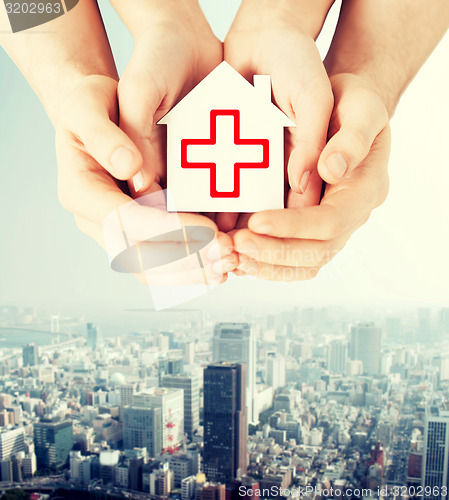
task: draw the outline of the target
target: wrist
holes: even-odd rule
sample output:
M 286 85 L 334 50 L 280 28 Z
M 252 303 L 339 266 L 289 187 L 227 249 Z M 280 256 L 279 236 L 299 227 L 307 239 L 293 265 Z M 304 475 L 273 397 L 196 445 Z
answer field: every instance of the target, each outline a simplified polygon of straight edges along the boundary
M 293 27 L 314 39 L 319 35 L 329 10 L 335 0 L 242 0 L 241 7 L 237 16 L 238 21 L 240 17 L 245 19 L 245 28 L 263 29 L 266 27 L 279 27 L 283 25 Z
M 111 2 L 135 39 L 137 40 L 141 38 L 156 25 L 166 25 L 175 27 L 182 32 L 193 34 L 203 31 L 212 33 L 208 23 L 199 5 L 198 0 L 165 0 L 162 2 L 159 0 L 133 0 L 133 8 L 130 10 L 127 0 L 111 0 Z
M 330 78 L 340 74 L 350 74 L 358 78 L 361 83 L 375 93 L 382 102 L 386 109 L 390 118 L 392 117 L 399 102 L 403 89 L 399 79 L 394 77 L 396 71 L 380 71 L 376 66 L 374 62 L 368 63 L 357 63 L 357 61 L 352 62 L 350 57 L 347 62 L 334 57 L 332 53 L 329 53 L 324 62 L 327 71 Z
M 74 98 L 77 95 L 88 95 L 83 89 L 87 90 L 95 86 L 101 91 L 102 83 L 108 80 L 118 82 L 118 78 L 115 74 L 93 73 L 88 74 L 73 72 L 68 74 L 62 79 L 58 80 L 52 88 L 47 89 L 41 97 L 37 91 L 37 93 L 55 129 L 60 124 L 64 122 L 64 108 L 67 101 Z M 54 88 L 54 92 L 50 91 Z

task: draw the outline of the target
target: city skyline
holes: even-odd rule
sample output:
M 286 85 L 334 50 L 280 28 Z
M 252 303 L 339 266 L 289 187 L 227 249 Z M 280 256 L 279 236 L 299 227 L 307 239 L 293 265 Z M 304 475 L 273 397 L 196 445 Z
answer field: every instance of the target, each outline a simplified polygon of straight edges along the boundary
M 49 484 L 48 488 L 114 489 L 119 499 L 130 492 L 137 499 L 140 493 L 192 500 L 224 499 L 226 495 L 238 494 L 239 488 L 273 491 L 277 488 L 304 488 L 313 480 L 322 488 L 368 488 L 373 492 L 395 487 L 444 486 L 447 481 L 447 453 L 439 453 L 448 443 L 449 357 L 449 307 L 438 309 L 422 308 L 392 313 L 373 309 L 362 318 L 360 311 L 338 308 L 294 308 L 253 318 L 248 322 L 218 322 L 209 314 L 194 315 L 187 321 L 175 322 L 168 328 L 110 335 L 103 324 L 46 313 L 35 308 L 0 307 L 0 327 L 3 332 L 23 332 L 23 341 L 15 346 L 0 346 L 0 477 L 6 484 L 36 485 Z M 247 421 L 245 397 L 252 392 L 258 420 Z M 43 342 L 30 342 L 33 331 L 35 340 L 40 329 L 50 331 Z M 447 427 L 437 435 L 429 432 L 439 418 Z M 247 374 L 255 380 L 253 390 L 248 392 Z

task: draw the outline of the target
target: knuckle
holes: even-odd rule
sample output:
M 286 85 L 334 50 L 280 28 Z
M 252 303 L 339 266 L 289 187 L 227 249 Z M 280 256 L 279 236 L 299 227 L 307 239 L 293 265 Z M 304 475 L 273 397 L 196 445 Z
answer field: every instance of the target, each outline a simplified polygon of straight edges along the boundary
M 347 139 L 349 145 L 355 153 L 356 159 L 358 162 L 365 158 L 368 154 L 370 150 L 371 145 L 369 140 L 366 136 L 361 130 L 357 129 L 352 129 L 347 132 Z
M 344 224 L 341 218 L 338 214 L 334 214 L 327 219 L 326 223 L 323 231 L 325 240 L 332 240 L 336 238 L 341 235 L 344 230 Z

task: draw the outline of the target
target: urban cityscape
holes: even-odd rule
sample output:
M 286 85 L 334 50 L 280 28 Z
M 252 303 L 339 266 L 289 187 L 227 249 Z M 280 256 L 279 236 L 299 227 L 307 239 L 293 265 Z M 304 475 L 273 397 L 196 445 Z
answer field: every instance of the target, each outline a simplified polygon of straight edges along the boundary
M 25 307 L 0 306 L 0 498 L 47 499 L 109 498 L 199 500 L 233 500 L 250 497 L 263 498 L 446 498 L 449 484 L 449 307 L 412 309 L 384 312 L 380 309 L 352 310 L 341 307 L 300 308 L 228 322 L 198 310 L 164 329 L 152 327 L 111 336 L 103 325 Z

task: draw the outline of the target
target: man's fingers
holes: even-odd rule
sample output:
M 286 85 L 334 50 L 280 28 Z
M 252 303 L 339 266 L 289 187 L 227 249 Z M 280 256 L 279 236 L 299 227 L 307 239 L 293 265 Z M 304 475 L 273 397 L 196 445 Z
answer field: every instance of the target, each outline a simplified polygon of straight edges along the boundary
M 377 138 L 373 145 L 371 153 L 361 166 L 355 170 L 337 185 L 329 187 L 319 206 L 266 211 L 253 214 L 249 221 L 249 229 L 253 232 L 281 238 L 296 238 L 318 240 L 327 240 L 334 239 L 355 227 L 362 221 L 366 220 L 372 210 L 385 200 L 388 189 L 388 179 L 387 170 L 390 140 L 389 128 L 387 127 Z
M 265 280 L 286 282 L 312 280 L 318 275 L 319 269 L 317 268 L 307 268 L 283 266 L 274 265 L 256 261 L 241 255 L 239 264 L 235 273 L 240 276 L 254 276 Z
M 338 109 L 332 118 L 331 128 L 337 128 L 337 131 L 329 141 L 323 151 L 319 159 L 318 168 L 321 177 L 327 184 L 335 184 L 355 169 L 367 156 L 375 139 L 388 124 L 388 114 L 385 108 L 377 96 L 367 89 L 356 88 L 346 92 L 337 102 Z
M 90 87 L 85 91 L 83 99 L 67 103 L 63 119 L 68 129 L 73 131 L 79 142 L 84 146 L 88 153 L 93 158 L 116 179 L 125 180 L 129 179 L 139 171 L 142 165 L 142 157 L 134 142 L 113 122 L 118 118 L 110 108 L 110 101 L 115 99 L 117 83 L 111 79 L 104 79 L 97 82 L 92 82 Z
M 337 253 L 343 248 L 351 233 L 348 232 L 335 240 L 329 241 L 307 240 L 302 240 L 291 238 L 277 238 L 256 234 L 246 229 L 234 232 L 233 238 L 235 249 L 240 255 L 244 255 L 256 261 L 276 265 L 310 268 L 315 267 L 320 268 L 334 258 Z
M 253 215 L 249 222 L 249 229 L 255 233 L 266 235 L 279 238 L 295 238 L 324 241 L 334 239 L 354 225 L 359 216 L 357 211 L 352 214 L 344 208 L 345 199 L 350 199 L 350 193 L 344 191 L 339 197 L 338 204 L 338 208 L 330 205 L 323 205 L 298 209 L 289 209 L 260 212 Z M 351 203 L 351 207 L 361 210 L 361 207 L 355 207 L 356 204 Z
M 120 127 L 136 144 L 144 158 L 144 167 L 133 177 L 131 186 L 135 192 L 143 192 L 151 185 L 156 175 L 154 146 L 149 142 L 154 124 L 154 116 L 163 98 L 164 90 L 144 68 L 145 61 L 141 61 L 139 56 L 135 53 L 120 82 L 118 91 L 120 111 Z

